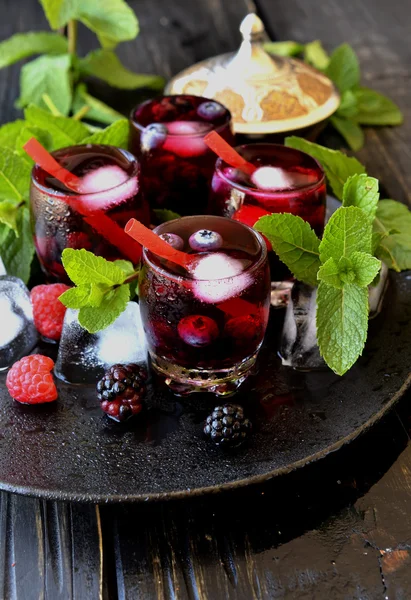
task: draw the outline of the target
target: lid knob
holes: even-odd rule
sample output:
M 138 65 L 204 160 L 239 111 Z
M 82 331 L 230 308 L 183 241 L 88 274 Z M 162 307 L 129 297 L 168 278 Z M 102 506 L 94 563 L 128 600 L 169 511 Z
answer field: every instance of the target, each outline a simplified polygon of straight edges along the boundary
M 239 29 L 244 41 L 262 41 L 265 35 L 265 31 L 263 23 L 261 19 L 254 13 L 249 13 L 242 21 Z

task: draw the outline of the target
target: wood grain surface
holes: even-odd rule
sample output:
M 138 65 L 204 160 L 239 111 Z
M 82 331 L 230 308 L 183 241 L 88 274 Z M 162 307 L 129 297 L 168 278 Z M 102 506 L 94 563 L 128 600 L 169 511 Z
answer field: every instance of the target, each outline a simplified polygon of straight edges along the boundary
M 62 504 L 4 494 L 0 494 L 0 597 L 9 600 L 118 600 L 169 600 L 362 599 L 406 599 L 411 597 L 411 415 L 409 395 L 378 426 L 343 450 L 292 475 L 261 485 L 211 498 L 148 505 L 100 507 Z M 352 44 L 360 57 L 364 83 L 391 96 L 401 106 L 406 118 L 403 127 L 367 130 L 365 148 L 358 154 L 371 174 L 381 178 L 387 197 L 411 203 L 411 137 L 409 13 L 409 0 L 258 0 L 256 6 L 249 0 L 135 0 L 130 3 L 140 19 L 141 33 L 136 40 L 119 48 L 124 63 L 135 71 L 160 73 L 167 78 L 197 60 L 236 48 L 240 40 L 238 25 L 245 14 L 254 7 L 262 17 L 272 39 L 322 40 L 328 50 L 345 41 Z M 37 0 L 1 0 L 0 40 L 15 32 L 47 28 Z M 19 116 L 13 104 L 18 94 L 18 66 L 0 72 L 0 122 L 5 122 Z M 126 113 L 140 96 L 136 93 L 112 93 L 94 81 L 94 91 Z M 92 34 L 80 29 L 80 49 L 84 52 L 96 45 Z M 343 144 L 339 137 L 329 134 L 325 141 L 335 146 Z

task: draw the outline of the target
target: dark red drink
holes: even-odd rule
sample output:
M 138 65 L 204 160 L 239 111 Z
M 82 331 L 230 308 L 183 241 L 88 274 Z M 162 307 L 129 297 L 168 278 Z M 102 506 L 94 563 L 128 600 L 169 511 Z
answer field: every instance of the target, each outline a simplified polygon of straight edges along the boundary
M 139 289 L 141 313 L 154 368 L 166 378 L 166 382 L 177 392 L 184 393 L 201 390 L 224 394 L 234 391 L 250 372 L 263 339 L 268 319 L 270 287 L 266 248 L 261 236 L 246 226 L 224 218 L 208 216 L 196 216 L 170 221 L 158 227 L 155 231 L 176 247 L 196 256 L 193 269 L 189 272 L 144 250 Z
M 168 208 L 182 215 L 206 213 L 209 195 L 209 188 L 216 160 L 215 155 L 204 142 L 204 136 L 214 129 L 231 144 L 234 140 L 230 125 L 231 116 L 229 111 L 220 103 L 204 98 L 188 95 L 163 96 L 162 97 L 146 101 L 131 112 L 131 134 L 130 143 L 131 151 L 141 159 L 145 194 L 151 208 Z
M 67 277 L 61 263 L 61 255 L 64 248 L 86 249 L 109 260 L 127 259 L 136 264 L 140 257 L 140 246 L 126 235 L 123 230 L 125 224 L 132 216 L 147 224 L 149 220 L 148 206 L 144 199 L 140 190 L 140 171 L 139 164 L 135 157 L 126 151 L 115 147 L 103 145 L 79 145 L 58 150 L 52 154 L 61 165 L 81 178 L 79 191 L 75 192 L 69 189 L 62 183 L 49 175 L 37 164 L 33 169 L 31 191 L 31 200 L 32 222 L 35 246 L 43 270 L 50 281 L 66 281 Z
M 209 209 L 211 213 L 225 216 L 244 223 L 252 227 L 260 217 L 273 213 L 291 213 L 300 217 L 308 222 L 318 235 L 321 235 L 324 227 L 326 203 L 326 188 L 324 171 L 318 162 L 310 156 L 300 151 L 277 144 L 254 144 L 237 147 L 237 151 L 258 169 L 250 176 L 218 159 L 212 182 L 212 192 Z M 291 278 L 291 273 L 279 260 L 273 252 L 269 252 L 272 282 L 279 282 L 279 289 L 288 289 L 288 285 L 282 287 L 281 282 Z M 281 291 L 277 302 L 273 294 L 273 304 L 281 305 L 283 296 Z M 272 246 L 267 242 L 269 250 Z

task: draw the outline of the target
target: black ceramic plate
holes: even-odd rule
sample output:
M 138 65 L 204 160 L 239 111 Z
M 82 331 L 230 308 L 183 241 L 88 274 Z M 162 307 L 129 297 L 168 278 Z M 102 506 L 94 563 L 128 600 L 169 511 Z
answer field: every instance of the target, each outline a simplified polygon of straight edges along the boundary
M 405 273 L 391 277 L 383 312 L 370 323 L 370 332 L 364 355 L 350 372 L 341 378 L 328 371 L 301 373 L 282 367 L 276 353 L 276 337 L 281 325 L 282 311 L 273 311 L 266 343 L 258 362 L 258 373 L 234 400 L 244 405 L 254 424 L 254 434 L 248 446 L 233 454 L 225 454 L 209 445 L 202 437 L 202 422 L 217 402 L 214 396 L 196 394 L 186 399 L 178 399 L 154 381 L 149 384 L 148 407 L 135 421 L 122 425 L 114 423 L 100 412 L 94 388 L 76 387 L 59 383 L 59 400 L 53 404 L 36 407 L 20 405 L 10 398 L 5 387 L 5 373 L 0 378 L 0 489 L 47 498 L 94 502 L 147 500 L 213 492 L 264 480 L 294 469 L 324 456 L 355 437 L 383 415 L 410 386 L 411 318 L 411 274 Z

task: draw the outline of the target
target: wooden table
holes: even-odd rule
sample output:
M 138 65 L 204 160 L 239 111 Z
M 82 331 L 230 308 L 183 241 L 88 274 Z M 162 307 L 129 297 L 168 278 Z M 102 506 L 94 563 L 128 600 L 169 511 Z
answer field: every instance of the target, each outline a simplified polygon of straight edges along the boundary
M 285 598 L 308 599 L 402 599 L 411 598 L 411 413 L 408 395 L 378 426 L 348 447 L 310 467 L 267 484 L 203 499 L 142 505 L 116 506 L 85 506 L 42 501 L 3 493 L 0 497 L 0 597 L 9 600 L 117 599 L 240 600 Z M 135 0 L 130 3 L 138 14 L 142 32 L 136 40 L 119 48 L 123 61 L 136 71 L 159 72 L 167 78 L 193 62 L 218 53 L 235 49 L 240 41 L 238 23 L 249 10 L 258 10 L 272 39 L 321 40 L 329 50 L 346 40 L 359 52 L 364 83 L 389 95 L 400 105 L 406 116 L 410 117 L 409 90 L 411 54 L 409 39 L 409 8 L 407 0 L 258 0 L 257 7 L 249 0 Z M 411 204 L 411 119 L 400 128 L 368 129 L 365 148 L 358 155 L 371 174 L 381 178 L 388 196 Z M 15 32 L 47 27 L 36 0 L 2 0 L 1 40 Z M 0 72 L 1 121 L 7 121 L 19 116 L 13 105 L 18 91 L 18 67 Z M 96 41 L 86 32 L 80 31 L 81 51 L 87 51 Z M 136 98 L 125 93 L 115 100 L 126 109 Z

